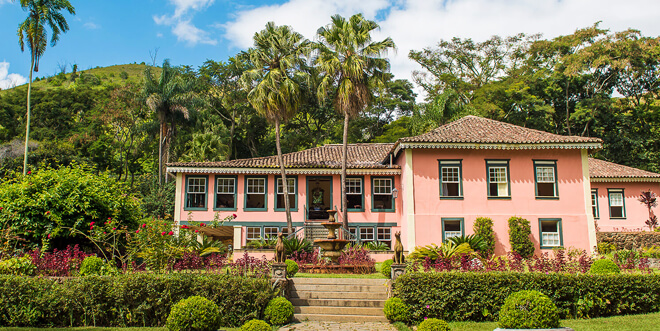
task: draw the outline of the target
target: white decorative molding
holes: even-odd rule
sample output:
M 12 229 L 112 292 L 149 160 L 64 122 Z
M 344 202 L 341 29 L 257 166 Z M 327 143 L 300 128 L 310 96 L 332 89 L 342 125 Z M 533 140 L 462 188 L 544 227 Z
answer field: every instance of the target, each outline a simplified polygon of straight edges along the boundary
M 515 150 L 544 149 L 598 149 L 602 148 L 602 143 L 550 143 L 524 144 L 502 143 L 442 143 L 420 142 L 414 142 L 412 143 L 401 143 L 397 145 L 394 151 L 395 157 L 399 153 L 401 149 L 419 148 L 434 149 L 492 149 Z
M 167 167 L 167 172 L 174 173 L 188 173 L 221 174 L 257 174 L 261 175 L 268 174 L 280 174 L 280 168 L 240 168 L 236 167 L 232 168 L 208 167 Z M 296 175 L 314 175 L 341 174 L 341 169 L 325 168 L 291 168 L 286 170 L 287 174 Z M 376 169 L 347 169 L 347 175 L 401 175 L 401 168 L 378 168 Z
M 660 178 L 656 177 L 601 177 L 593 178 L 593 177 L 589 179 L 592 182 L 660 182 Z

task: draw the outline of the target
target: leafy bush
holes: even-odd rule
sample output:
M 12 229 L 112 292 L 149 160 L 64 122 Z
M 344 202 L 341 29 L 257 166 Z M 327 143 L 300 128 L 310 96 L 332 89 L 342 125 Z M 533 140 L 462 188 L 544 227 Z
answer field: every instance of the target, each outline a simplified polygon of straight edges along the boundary
M 357 273 L 364 274 L 371 273 L 375 272 L 375 260 L 370 257 L 369 250 L 362 247 L 351 246 L 353 247 L 346 248 L 341 252 L 341 256 L 339 257 L 338 262 L 341 265 L 348 265 L 355 266 L 357 267 L 353 270 Z
M 167 328 L 172 331 L 216 331 L 220 325 L 220 311 L 217 305 L 208 299 L 200 296 L 192 296 L 176 303 L 172 308 L 166 323 Z
M 267 321 L 272 325 L 284 325 L 288 323 L 291 319 L 294 313 L 294 307 L 290 301 L 283 297 L 278 297 L 271 300 L 266 307 L 264 314 L 265 320 Z
M 557 308 L 550 298 L 540 292 L 531 290 L 533 291 L 520 291 L 512 294 L 506 299 L 504 304 L 500 311 L 499 320 L 499 327 L 513 329 L 532 329 L 536 328 L 543 329 L 559 327 L 559 312 Z
M 470 247 L 472 249 L 476 251 L 484 251 L 487 247 L 486 243 L 480 236 L 472 234 L 474 235 L 461 236 L 449 238 L 448 241 L 452 243 L 456 246 L 460 246 L 462 244 L 467 243 Z
M 240 331 L 272 331 L 272 330 L 271 326 L 267 323 L 261 320 L 254 319 L 249 321 L 242 326 L 240 327 Z
M 294 261 L 289 259 L 288 258 L 285 262 L 287 266 L 286 269 L 286 273 L 287 277 L 294 277 L 297 272 L 298 272 L 299 268 L 298 264 Z
M 421 321 L 425 317 L 439 318 L 448 321 L 457 321 L 470 320 L 474 321 L 497 320 L 504 301 L 510 294 L 522 290 L 536 290 L 548 295 L 559 309 L 561 318 L 589 318 L 619 315 L 647 313 L 660 310 L 660 274 L 623 274 L 601 275 L 582 274 L 498 272 L 477 273 L 437 272 L 425 273 L 411 272 L 398 277 L 394 284 L 393 295 L 403 300 L 410 308 L 411 321 Z
M 390 250 L 390 247 L 385 243 L 376 241 L 372 241 L 364 244 L 364 247 L 369 250 L 374 251 L 385 251 Z
M 494 253 L 495 243 L 495 239 L 493 227 L 493 222 L 491 218 L 485 217 L 480 217 L 475 220 L 473 225 L 473 229 L 474 233 L 480 237 L 485 243 L 484 249 L 480 251 L 481 256 L 484 257 L 490 256 Z
M 119 221 L 120 225 L 136 228 L 141 213 L 139 199 L 127 193 L 131 191 L 127 184 L 117 180 L 107 172 L 100 172 L 89 166 L 75 164 L 68 167 L 42 169 L 31 174 L 0 182 L 0 204 L 3 208 L 0 212 L 0 224 L 10 224 L 19 236 L 36 245 L 49 238 L 53 240 L 70 239 L 71 233 L 64 228 L 74 228 L 83 233 L 89 233 L 88 226 L 90 222 L 101 222 L 111 218 Z
M 35 277 L 0 276 L 0 325 L 8 327 L 13 326 L 35 327 L 42 326 L 57 327 L 96 326 L 119 327 L 149 327 L 164 326 L 172 306 L 181 300 L 193 296 L 202 296 L 216 303 L 221 311 L 220 326 L 237 327 L 249 320 L 258 318 L 264 310 L 267 303 L 276 295 L 267 278 L 247 278 L 215 273 L 193 274 L 169 274 L 137 273 L 104 277 L 93 276 L 55 279 Z
M 620 269 L 618 265 L 614 261 L 607 259 L 601 259 L 593 262 L 590 269 L 590 273 L 597 274 L 616 274 L 620 273 Z
M 261 238 L 257 240 L 251 240 L 247 243 L 247 247 L 253 249 L 271 249 L 275 248 L 276 243 L 276 239 L 274 238 Z
M 401 298 L 393 297 L 386 300 L 383 311 L 385 316 L 389 321 L 394 322 L 404 322 L 408 321 L 409 317 L 409 307 Z
M 616 250 L 617 248 L 616 244 L 615 243 L 607 242 L 601 242 L 597 244 L 597 250 L 599 254 L 608 254 Z
M 102 275 L 104 267 L 106 267 L 106 264 L 104 260 L 98 257 L 94 256 L 90 256 L 85 258 L 80 266 L 79 272 L 80 276 L 99 275 Z
M 527 258 L 531 257 L 534 253 L 534 246 L 531 239 L 531 230 L 530 226 L 529 221 L 523 218 L 517 217 L 512 217 L 508 220 L 509 228 L 509 238 L 511 246 L 511 250 L 521 255 L 522 257 Z
M 286 256 L 288 256 L 296 252 L 298 253 L 307 252 L 307 253 L 312 252 L 313 248 L 312 244 L 310 241 L 303 238 L 294 237 L 290 239 L 286 238 L 283 238 L 283 242 Z
M 31 258 L 28 256 L 21 257 L 16 257 L 1 261 L 0 262 L 0 274 L 7 275 L 18 275 L 29 276 L 34 275 L 36 270 L 36 266 L 32 262 Z
M 53 252 L 42 252 L 38 249 L 28 253 L 37 269 L 37 274 L 44 276 L 55 276 L 66 277 L 71 275 L 75 271 L 79 269 L 80 265 L 85 258 L 93 255 L 82 252 L 77 245 L 74 246 L 69 246 L 63 250 L 54 249 Z
M 391 265 L 393 264 L 393 260 L 391 259 L 387 259 L 389 260 L 385 260 L 381 265 L 381 272 L 385 277 L 390 278 L 391 278 Z
M 423 322 L 418 325 L 417 331 L 450 331 L 451 329 L 446 321 L 434 318 L 430 318 L 423 321 Z

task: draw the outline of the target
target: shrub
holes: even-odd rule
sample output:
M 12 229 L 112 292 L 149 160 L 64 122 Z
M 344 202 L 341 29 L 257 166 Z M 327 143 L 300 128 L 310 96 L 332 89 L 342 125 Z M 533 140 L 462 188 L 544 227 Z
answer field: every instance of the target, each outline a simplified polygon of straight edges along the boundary
M 79 272 L 80 276 L 97 275 L 102 275 L 102 270 L 106 265 L 105 261 L 98 257 L 94 256 L 90 256 L 85 258 L 80 266 Z
M 409 317 L 409 307 L 401 298 L 393 297 L 386 300 L 383 311 L 385 316 L 389 321 L 394 322 L 404 322 L 408 321 Z
M 490 256 L 494 253 L 495 243 L 495 238 L 493 228 L 493 222 L 491 218 L 485 217 L 479 217 L 474 221 L 473 228 L 474 234 L 480 236 L 485 243 L 485 248 L 479 253 L 484 257 Z
M 446 321 L 434 318 L 430 318 L 423 321 L 423 322 L 418 325 L 417 331 L 450 331 L 451 329 Z
M 587 274 L 492 272 L 483 273 L 469 272 L 432 272 L 428 273 L 410 272 L 397 278 L 394 284 L 393 295 L 403 300 L 410 307 L 410 321 L 420 322 L 425 317 L 439 318 L 448 321 L 474 321 L 497 320 L 505 298 L 514 292 L 522 290 L 537 290 L 549 296 L 559 309 L 561 318 L 590 318 L 632 314 L 639 314 L 657 311 L 660 300 L 660 274 L 625 274 L 595 275 Z
M 559 327 L 559 312 L 557 308 L 550 298 L 540 292 L 531 290 L 533 291 L 521 291 L 511 294 L 506 300 L 500 312 L 499 321 L 499 327 L 513 329 L 555 328 Z
M 240 327 L 240 331 L 271 331 L 272 329 L 269 324 L 261 320 L 253 319 L 246 323 L 242 326 Z
M 119 75 L 120 78 L 124 80 L 126 80 L 128 77 L 129 76 L 127 72 L 125 71 L 121 71 Z
M 283 238 L 283 242 L 286 256 L 289 256 L 295 252 L 299 253 L 306 252 L 312 252 L 313 248 L 312 242 L 303 238 L 295 237 L 290 239 L 286 238 Z
M 616 250 L 617 248 L 616 244 L 609 242 L 601 242 L 597 244 L 597 252 L 600 254 L 608 254 Z
M 63 250 L 54 249 L 53 252 L 42 252 L 38 249 L 27 253 L 32 259 L 33 264 L 36 266 L 38 275 L 49 276 L 56 276 L 65 277 L 70 276 L 72 272 L 78 270 L 83 260 L 88 256 L 92 256 L 93 255 L 82 252 L 77 245 L 74 246 L 67 246 L 67 248 Z
M 534 246 L 530 238 L 531 234 L 531 230 L 530 226 L 529 221 L 523 218 L 517 217 L 512 217 L 508 220 L 509 228 L 509 238 L 511 246 L 512 251 L 517 253 L 521 255 L 522 257 L 527 258 L 531 257 L 534 253 Z
M 607 259 L 601 259 L 593 262 L 590 269 L 590 273 L 597 274 L 616 274 L 620 273 L 620 269 L 614 261 Z
M 290 301 L 283 297 L 278 297 L 271 300 L 266 307 L 264 314 L 265 320 L 269 322 L 272 325 L 283 325 L 288 323 L 291 319 L 294 313 L 294 307 Z
M 0 262 L 0 274 L 9 275 L 18 275 L 29 276 L 34 275 L 36 270 L 36 266 L 32 262 L 31 258 L 27 255 L 22 257 L 16 257 L 1 261 Z
M 220 325 L 220 311 L 217 305 L 208 299 L 200 296 L 193 296 L 186 299 L 181 300 L 173 306 L 167 320 L 167 329 L 174 331 L 212 331 L 217 330 Z
M 297 272 L 298 272 L 299 268 L 298 263 L 295 262 L 295 261 L 288 259 L 285 261 L 287 268 L 286 266 L 286 271 L 287 277 L 294 277 Z
M 387 259 L 389 260 L 385 260 L 381 265 L 381 272 L 385 277 L 390 278 L 391 278 L 391 265 L 393 264 L 393 260 L 391 259 Z

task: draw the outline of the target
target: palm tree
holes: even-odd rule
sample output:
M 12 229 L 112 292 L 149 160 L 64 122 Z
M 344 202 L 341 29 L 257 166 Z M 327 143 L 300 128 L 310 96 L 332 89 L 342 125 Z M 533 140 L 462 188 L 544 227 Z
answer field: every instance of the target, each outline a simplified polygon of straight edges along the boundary
M 31 60 L 27 97 L 27 107 L 26 130 L 23 172 L 24 176 L 27 171 L 28 147 L 30 127 L 30 103 L 32 76 L 33 72 L 38 72 L 39 62 L 41 57 L 45 52 L 47 45 L 47 25 L 52 31 L 50 43 L 53 48 L 58 41 L 60 33 L 66 33 L 69 29 L 68 24 L 61 11 L 66 10 L 71 14 L 75 15 L 75 10 L 68 0 L 20 0 L 20 5 L 24 11 L 28 11 L 28 17 L 20 24 L 17 32 L 19 39 L 19 43 L 22 53 L 25 49 L 25 45 L 30 50 Z
M 288 26 L 277 26 L 272 22 L 268 22 L 264 30 L 254 35 L 254 46 L 245 53 L 251 68 L 244 73 L 241 79 L 245 85 L 249 86 L 248 100 L 256 110 L 275 126 L 277 155 L 279 166 L 280 166 L 286 214 L 289 233 L 293 232 L 285 167 L 283 160 L 280 142 L 280 125 L 295 115 L 300 103 L 301 93 L 300 86 L 297 80 L 303 78 L 304 74 L 301 68 L 305 65 L 304 56 L 308 53 L 309 43 L 302 35 L 294 31 Z
M 320 100 L 331 94 L 335 109 L 344 115 L 342 158 L 341 187 L 343 226 L 348 230 L 348 222 L 346 210 L 346 185 L 347 143 L 349 119 L 356 116 L 367 107 L 373 97 L 372 91 L 374 87 L 383 85 L 384 75 L 389 70 L 389 61 L 380 57 L 383 53 L 396 46 L 390 37 L 378 42 L 372 42 L 371 32 L 380 27 L 374 21 L 366 20 L 360 13 L 352 16 L 347 20 L 339 15 L 332 16 L 332 23 L 325 27 L 320 28 L 317 32 L 319 42 L 313 44 L 318 53 L 315 59 L 314 63 L 322 73 L 321 82 L 318 89 L 318 96 Z
M 145 68 L 145 79 L 142 91 L 145 102 L 149 109 L 157 114 L 160 128 L 159 131 L 159 151 L 158 158 L 159 174 L 158 176 L 160 185 L 162 183 L 163 161 L 169 161 L 169 149 L 171 140 L 176 134 L 176 123 L 180 121 L 182 116 L 185 120 L 189 118 L 189 107 L 200 101 L 194 91 L 195 80 L 191 79 L 187 79 L 180 75 L 176 68 L 171 67 L 169 60 L 167 58 L 163 63 L 160 78 L 155 78 L 150 67 Z

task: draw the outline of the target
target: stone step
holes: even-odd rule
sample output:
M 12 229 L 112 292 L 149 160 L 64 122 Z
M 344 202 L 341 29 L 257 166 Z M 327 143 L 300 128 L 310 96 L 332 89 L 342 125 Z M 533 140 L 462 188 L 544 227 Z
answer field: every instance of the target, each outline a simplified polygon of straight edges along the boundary
M 302 299 L 355 299 L 378 300 L 386 300 L 388 296 L 387 292 L 328 292 L 306 291 L 291 291 L 290 294 L 291 299 L 297 298 Z
M 336 307 L 334 306 L 343 307 L 370 307 L 383 308 L 385 301 L 383 300 L 376 300 L 354 299 L 295 299 L 290 299 L 291 303 L 295 306 L 327 306 Z
M 387 293 L 388 287 L 381 285 L 376 286 L 366 285 L 342 285 L 322 284 L 318 285 L 312 284 L 299 284 L 293 283 L 290 288 L 291 292 L 296 291 L 296 292 L 303 291 L 326 292 L 358 292 L 381 293 Z
M 298 322 L 311 321 L 317 321 L 340 322 L 377 322 L 386 323 L 389 321 L 383 316 L 371 316 L 349 315 L 322 314 L 321 314 L 294 314 L 293 319 Z
M 386 287 L 388 283 L 389 279 L 378 279 L 356 278 L 301 278 L 295 277 L 290 279 L 291 283 L 296 284 L 307 285 L 311 284 L 320 285 L 324 285 L 328 284 L 335 285 L 359 285 L 378 286 L 382 286 Z
M 332 315 L 355 316 L 355 315 L 362 316 L 380 316 L 384 317 L 383 308 L 371 307 L 352 307 L 330 306 L 294 306 L 294 314 L 321 314 Z

